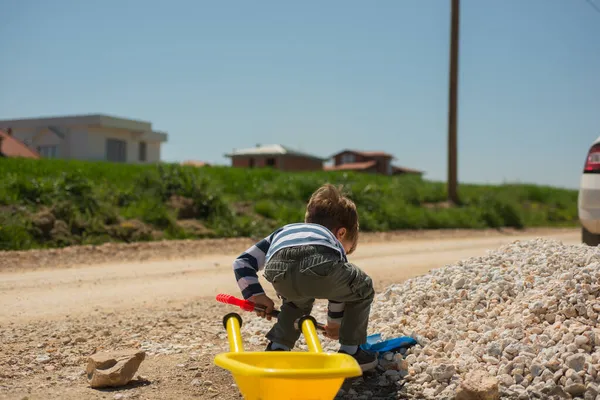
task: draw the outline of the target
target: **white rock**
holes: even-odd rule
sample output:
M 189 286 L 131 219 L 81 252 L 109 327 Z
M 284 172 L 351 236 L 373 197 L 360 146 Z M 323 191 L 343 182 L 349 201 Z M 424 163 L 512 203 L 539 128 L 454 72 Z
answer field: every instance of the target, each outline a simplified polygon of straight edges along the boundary
M 514 378 L 511 375 L 507 374 L 501 374 L 503 375 L 499 375 L 498 377 L 500 384 L 506 387 L 509 387 L 515 384 Z
M 488 375 L 481 371 L 474 371 L 467 374 L 457 390 L 456 396 L 456 400 L 472 400 L 476 399 L 487 400 L 499 400 L 499 383 L 497 378 Z
M 566 388 L 565 386 L 565 391 L 573 396 L 581 396 L 585 393 L 586 389 L 585 385 L 581 383 L 570 383 L 572 384 L 567 384 Z
M 583 370 L 585 363 L 585 355 L 584 355 L 580 353 L 579 354 L 575 354 L 568 357 L 567 357 L 566 361 L 566 365 L 577 372 Z
M 501 343 L 497 342 L 493 342 L 488 345 L 487 349 L 487 353 L 491 356 L 495 357 L 499 357 L 502 355 L 502 351 L 503 351 Z
M 454 365 L 446 364 L 442 364 L 435 367 L 432 374 L 433 378 L 439 382 L 441 382 L 449 380 L 456 372 Z
M 482 356 L 483 361 L 489 364 L 496 365 L 499 363 L 498 359 L 495 358 L 491 356 L 485 355 Z
M 36 357 L 36 362 L 41 363 L 46 363 L 50 361 L 51 359 L 51 357 L 50 356 L 46 354 L 43 354 Z
M 589 342 L 589 338 L 585 336 L 581 335 L 579 335 L 575 337 L 575 343 L 576 345 L 581 347 Z
M 458 290 L 463 288 L 465 284 L 466 281 L 464 277 L 462 277 L 458 279 L 454 282 L 454 288 Z

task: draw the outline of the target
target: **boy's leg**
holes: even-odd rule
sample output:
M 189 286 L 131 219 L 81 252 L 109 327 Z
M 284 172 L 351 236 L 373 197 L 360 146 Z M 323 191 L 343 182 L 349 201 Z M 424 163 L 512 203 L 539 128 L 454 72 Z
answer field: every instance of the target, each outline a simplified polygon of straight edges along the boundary
M 279 315 L 276 322 L 273 327 L 265 337 L 272 342 L 292 349 L 301 334 L 294 329 L 294 321 L 302 316 L 311 312 L 314 303 L 314 299 L 306 296 L 299 296 L 295 289 L 294 280 L 294 273 L 295 265 L 294 258 L 288 255 L 290 250 L 284 249 L 277 253 L 273 258 L 265 267 L 264 274 L 265 279 L 272 284 L 279 297 L 283 300 Z
M 312 310 L 314 302 L 314 299 L 306 299 L 306 300 L 290 302 L 284 300 L 276 323 L 266 336 L 271 342 L 286 346 L 291 349 L 293 348 L 301 333 L 294 328 L 294 321 L 304 315 L 310 314 Z
M 266 280 L 273 284 L 275 290 L 298 307 L 298 309 L 291 308 L 287 316 L 283 315 L 283 320 L 290 321 L 272 329 L 268 336 L 281 340 L 288 338 L 287 342 L 296 341 L 300 334 L 293 329 L 293 321 L 300 316 L 309 313 L 315 298 L 333 300 L 345 303 L 344 317 L 340 329 L 340 341 L 341 345 L 357 346 L 366 343 L 367 329 L 370 309 L 374 296 L 373 284 L 369 276 L 353 264 L 341 261 L 338 253 L 326 247 L 318 246 L 304 246 L 300 248 L 291 248 L 283 249 L 274 256 L 270 263 L 266 265 L 264 275 Z M 307 307 L 310 298 L 310 309 Z
M 295 279 L 298 290 L 302 295 L 314 298 L 327 299 L 345 303 L 344 314 L 340 328 L 340 340 L 341 345 L 358 346 L 366 342 L 368 324 L 371 305 L 375 294 L 371 278 L 354 264 L 330 258 L 314 264 L 305 263 L 296 274 Z
M 339 332 L 340 352 L 352 355 L 358 363 L 364 372 L 376 367 L 378 362 L 375 355 L 362 350 L 359 346 L 366 342 L 370 310 L 374 297 L 374 291 L 371 278 L 356 266 L 350 263 L 345 263 L 338 258 L 310 266 L 303 266 L 296 277 L 296 283 L 301 293 L 315 298 L 327 299 L 345 303 L 344 312 Z
M 328 299 L 345 303 L 344 314 L 340 328 L 339 337 L 340 344 L 350 346 L 360 346 L 366 342 L 370 310 L 375 294 L 371 278 L 358 267 L 350 263 L 339 263 L 337 269 L 333 273 L 334 283 L 333 281 Z

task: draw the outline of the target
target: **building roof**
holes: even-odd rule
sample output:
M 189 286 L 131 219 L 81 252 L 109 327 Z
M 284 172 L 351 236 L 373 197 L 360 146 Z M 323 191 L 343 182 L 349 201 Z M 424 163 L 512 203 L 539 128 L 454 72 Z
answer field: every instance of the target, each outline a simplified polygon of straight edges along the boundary
M 418 170 L 409 168 L 398 166 L 392 166 L 393 172 L 402 172 L 407 173 L 422 174 L 425 172 Z
M 73 115 L 49 117 L 30 118 L 6 120 L 0 120 L 0 129 L 5 129 L 12 128 L 16 129 L 23 128 L 39 128 L 53 126 L 93 126 L 110 128 L 123 129 L 142 133 L 151 132 L 159 141 L 167 141 L 168 136 L 165 132 L 153 131 L 152 126 L 150 122 L 132 119 L 128 119 L 104 114 L 88 114 L 84 115 Z
M 21 157 L 38 159 L 41 158 L 39 153 L 34 150 L 30 148 L 22 142 L 5 132 L 0 129 L 0 154 L 6 157 Z
M 210 166 L 210 164 L 206 162 L 200 161 L 190 160 L 189 160 L 182 162 L 181 165 L 189 166 L 200 167 Z
M 346 153 L 355 153 L 353 154 L 361 155 L 367 157 L 385 157 L 392 158 L 393 160 L 394 156 L 393 155 L 385 152 L 379 151 L 362 151 L 349 149 L 345 149 L 345 150 L 338 152 L 331 157 L 335 157 L 341 154 Z
M 351 163 L 347 163 L 336 166 L 335 165 L 329 166 L 325 166 L 324 169 L 330 171 L 337 171 L 346 170 L 361 171 L 368 170 L 376 165 L 376 160 L 371 161 Z M 394 173 L 400 172 L 414 174 L 423 174 L 424 172 L 419 170 L 398 166 L 391 166 Z
M 298 151 L 282 145 L 278 144 L 274 144 L 270 145 L 257 145 L 256 147 L 243 149 L 235 150 L 225 155 L 226 157 L 245 156 L 265 156 L 288 155 L 298 156 L 303 157 L 315 159 L 322 161 L 326 161 L 326 159 L 321 157 Z
M 359 162 L 353 163 L 347 163 L 336 166 L 326 166 L 325 169 L 328 170 L 332 171 L 345 170 L 366 170 L 375 166 L 376 165 L 376 161 L 372 160 L 374 161 Z

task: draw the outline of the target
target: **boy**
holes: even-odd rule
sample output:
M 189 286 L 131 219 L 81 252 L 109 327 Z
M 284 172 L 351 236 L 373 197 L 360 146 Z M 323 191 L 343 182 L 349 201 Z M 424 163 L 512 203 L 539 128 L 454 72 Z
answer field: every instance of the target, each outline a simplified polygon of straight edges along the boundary
M 264 278 L 271 283 L 283 302 L 277 322 L 266 336 L 270 340 L 266 351 L 290 351 L 301 334 L 294 329 L 293 323 L 296 319 L 311 312 L 315 299 L 329 299 L 326 337 L 340 340 L 340 352 L 354 356 L 364 372 L 377 366 L 377 357 L 364 351 L 358 347 L 366 342 L 368 320 L 374 291 L 371 279 L 359 268 L 348 262 L 346 256 L 356 249 L 358 238 L 358 215 L 355 204 L 341 193 L 336 187 L 326 184 L 314 192 L 307 205 L 304 223 L 286 225 L 248 249 L 235 260 L 233 266 L 236 279 L 244 298 L 265 307 L 267 312 L 257 314 L 270 320 L 269 312 L 274 309 L 274 303 L 265 293 L 258 281 L 257 272 L 264 268 Z

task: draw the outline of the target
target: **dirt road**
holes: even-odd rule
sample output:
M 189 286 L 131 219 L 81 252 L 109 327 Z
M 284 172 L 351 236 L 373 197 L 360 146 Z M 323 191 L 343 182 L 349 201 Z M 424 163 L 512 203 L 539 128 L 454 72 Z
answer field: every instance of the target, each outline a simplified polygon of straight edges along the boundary
M 206 297 L 214 297 L 217 293 L 224 292 L 238 295 L 239 291 L 233 278 L 231 263 L 235 254 L 216 254 L 182 261 L 162 261 L 94 266 L 83 266 L 76 268 L 1 274 L 0 287 L 0 323 L 45 318 L 59 318 L 69 315 L 73 316 L 94 310 L 111 311 L 130 309 L 146 305 L 165 303 L 173 304 Z M 383 286 L 425 273 L 432 269 L 466 258 L 484 254 L 488 250 L 515 240 L 526 240 L 538 235 L 525 234 L 520 236 L 474 237 L 465 239 L 417 240 L 397 242 L 370 243 L 359 247 L 351 259 L 371 276 L 379 288 Z M 566 243 L 575 244 L 580 240 L 578 232 L 561 233 L 548 235 Z
M 214 295 L 221 292 L 238 295 L 239 291 L 233 277 L 231 262 L 242 248 L 228 254 L 206 254 L 194 259 L 98 265 L 75 265 L 70 268 L 34 269 L 21 272 L 0 272 L 0 397 L 21 399 L 25 394 L 30 398 L 114 398 L 114 393 L 90 390 L 80 372 L 85 366 L 86 356 L 101 348 L 117 348 L 140 345 L 155 346 L 159 353 L 165 349 L 180 348 L 179 352 L 167 353 L 162 358 L 148 357 L 138 372 L 155 379 L 150 385 L 129 389 L 127 396 L 146 398 L 211 398 L 217 395 L 222 399 L 239 398 L 229 376 L 211 365 L 212 356 L 223 349 L 225 342 L 220 324 L 224 308 L 214 302 Z M 500 234 L 482 237 L 476 234 L 467 237 L 371 242 L 361 245 L 351 259 L 373 277 L 378 289 L 459 260 L 479 255 L 515 240 L 525 240 L 543 236 L 557 239 L 567 244 L 580 243 L 579 230 L 548 230 L 543 233 L 525 233 L 506 236 Z M 191 387 L 194 377 L 202 375 L 202 379 L 211 381 L 210 390 L 205 386 Z M 35 361 L 44 350 L 54 357 L 50 364 Z
M 141 263 L 113 264 L 98 266 L 82 266 L 77 268 L 2 274 L 0 284 L 0 324 L 4 322 L 43 318 L 73 316 L 93 310 L 112 311 L 135 308 L 148 304 L 168 303 L 172 304 L 215 295 L 222 292 L 238 295 L 239 291 L 235 283 L 231 269 L 232 255 L 221 255 L 217 254 L 185 261 L 158 261 Z M 483 254 L 488 250 L 518 239 L 525 240 L 536 236 L 526 234 L 521 236 L 449 239 L 433 241 L 417 240 L 402 242 L 370 243 L 359 247 L 351 259 L 368 273 L 379 287 L 425 273 L 432 269 L 466 258 Z M 570 244 L 579 242 L 578 233 L 559 233 L 551 236 Z

